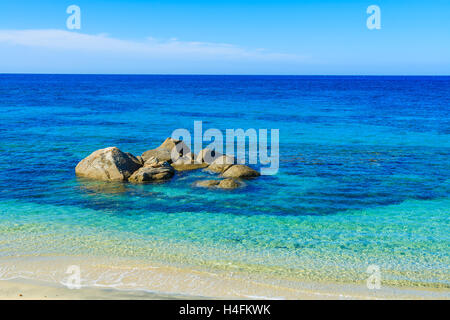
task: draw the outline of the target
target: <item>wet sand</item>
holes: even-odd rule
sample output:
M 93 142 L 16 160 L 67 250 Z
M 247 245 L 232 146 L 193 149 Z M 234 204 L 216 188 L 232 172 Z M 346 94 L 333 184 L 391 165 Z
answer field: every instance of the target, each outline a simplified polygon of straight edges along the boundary
M 142 290 L 129 290 L 95 287 L 82 287 L 78 289 L 70 289 L 66 286 L 59 284 L 43 281 L 24 279 L 14 279 L 12 280 L 0 280 L 0 300 L 158 300 L 199 299 L 255 299 L 259 300 L 268 299 L 328 300 L 379 299 L 449 299 L 448 292 L 440 291 L 427 291 L 412 289 L 404 289 L 386 288 L 369 292 L 358 286 L 323 286 L 315 291 L 305 288 L 302 290 L 298 288 L 280 287 L 274 289 L 273 293 L 284 296 L 279 297 L 273 296 L 251 295 L 243 295 L 239 294 L 235 295 L 207 297 L 185 295 L 153 293 Z M 261 283 L 259 284 L 254 284 L 256 287 L 265 285 Z M 218 294 L 222 291 L 218 289 Z
M 184 299 L 199 299 L 199 297 L 192 297 L 172 295 L 163 295 L 142 291 L 109 289 L 103 288 L 87 287 L 83 287 L 79 289 L 69 289 L 68 287 L 58 284 L 53 284 L 48 282 L 24 279 L 15 279 L 13 280 L 0 280 L 0 300 L 106 300 L 161 300 Z

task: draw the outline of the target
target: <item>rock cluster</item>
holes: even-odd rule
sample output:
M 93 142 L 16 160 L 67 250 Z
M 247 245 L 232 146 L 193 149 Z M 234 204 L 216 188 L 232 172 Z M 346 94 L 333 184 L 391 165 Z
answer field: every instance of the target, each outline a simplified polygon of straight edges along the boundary
M 259 172 L 245 165 L 235 164 L 234 157 L 217 153 L 213 150 L 207 149 L 201 150 L 198 155 L 193 154 L 183 141 L 167 138 L 158 148 L 146 151 L 140 156 L 135 157 L 130 153 L 123 152 L 116 147 L 111 147 L 98 150 L 79 162 L 75 169 L 76 176 L 105 181 L 127 181 L 131 183 L 140 183 L 169 180 L 174 176 L 177 171 L 185 171 L 203 168 L 209 172 L 218 174 L 225 179 L 217 180 L 205 180 L 196 182 L 194 186 L 201 187 L 227 189 L 233 189 L 245 185 L 241 180 L 260 176 Z

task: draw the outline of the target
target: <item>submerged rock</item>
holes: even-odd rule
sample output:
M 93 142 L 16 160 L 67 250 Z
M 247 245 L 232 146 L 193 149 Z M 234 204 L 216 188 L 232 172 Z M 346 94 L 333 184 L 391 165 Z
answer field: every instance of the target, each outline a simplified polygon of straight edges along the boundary
M 174 175 L 174 170 L 169 163 L 165 162 L 161 164 L 156 164 L 156 166 L 149 165 L 141 168 L 135 172 L 129 177 L 128 181 L 134 183 L 151 182 L 149 181 L 166 180 L 172 178 Z
M 221 180 L 219 184 L 218 185 L 219 188 L 226 189 L 234 189 L 240 187 L 240 183 L 239 183 L 233 179 L 229 178 L 227 179 Z
M 203 187 L 212 187 L 216 186 L 221 182 L 218 180 L 203 180 L 196 182 L 196 186 Z
M 241 186 L 241 183 L 238 182 L 233 179 L 229 178 L 228 179 L 218 180 L 205 180 L 197 181 L 195 185 L 198 187 L 216 188 L 225 189 L 233 189 L 237 188 Z
M 253 169 L 245 165 L 233 165 L 223 172 L 222 176 L 228 178 L 250 178 L 260 176 L 260 173 Z
M 131 154 L 123 152 L 116 147 L 108 147 L 110 148 L 101 149 L 94 152 L 79 162 L 75 169 L 75 172 L 77 176 L 100 180 L 111 181 L 125 181 L 137 170 L 142 166 L 139 160 Z
M 191 163 L 179 163 L 177 162 L 172 164 L 173 168 L 177 171 L 187 171 L 194 170 L 202 168 L 205 168 L 209 165 L 204 163 L 203 164 Z

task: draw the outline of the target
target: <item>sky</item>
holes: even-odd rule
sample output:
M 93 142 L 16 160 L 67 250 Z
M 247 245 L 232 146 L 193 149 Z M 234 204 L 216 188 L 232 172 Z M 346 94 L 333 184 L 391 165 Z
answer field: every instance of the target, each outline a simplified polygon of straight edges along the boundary
M 122 74 L 256 74 L 321 75 L 450 75 L 450 0 L 317 0 L 295 1 L 279 0 L 239 1 L 199 0 L 195 1 L 93 0 L 9 0 L 0 2 L 0 73 L 79 73 Z M 370 30 L 367 26 L 367 9 L 371 4 L 380 7 L 381 28 Z M 80 29 L 67 29 L 66 21 L 72 15 L 65 12 L 70 5 L 77 5 L 81 10 Z

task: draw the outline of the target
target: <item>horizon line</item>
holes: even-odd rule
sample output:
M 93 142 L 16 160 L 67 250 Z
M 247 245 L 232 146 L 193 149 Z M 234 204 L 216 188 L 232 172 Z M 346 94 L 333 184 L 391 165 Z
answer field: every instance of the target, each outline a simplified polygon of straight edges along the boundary
M 268 76 L 291 77 L 363 77 L 450 77 L 450 74 L 446 75 L 432 74 L 412 74 L 408 75 L 402 74 L 243 74 L 236 73 L 236 74 L 193 73 L 58 73 L 36 72 L 0 72 L 0 75 L 82 75 L 105 76 L 121 76 L 119 75 L 128 76 Z

